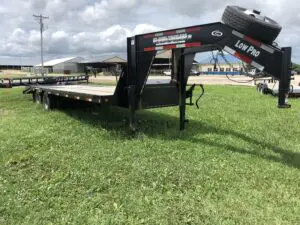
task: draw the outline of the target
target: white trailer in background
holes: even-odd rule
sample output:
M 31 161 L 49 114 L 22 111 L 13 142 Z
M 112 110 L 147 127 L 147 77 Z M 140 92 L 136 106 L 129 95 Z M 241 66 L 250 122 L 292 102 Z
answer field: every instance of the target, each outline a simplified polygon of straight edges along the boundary
M 262 94 L 270 94 L 274 96 L 278 96 L 279 92 L 279 86 L 278 82 L 273 83 L 269 83 L 261 82 L 256 85 L 257 89 L 258 92 Z M 292 85 L 290 85 L 289 96 L 290 97 L 300 97 L 300 86 Z

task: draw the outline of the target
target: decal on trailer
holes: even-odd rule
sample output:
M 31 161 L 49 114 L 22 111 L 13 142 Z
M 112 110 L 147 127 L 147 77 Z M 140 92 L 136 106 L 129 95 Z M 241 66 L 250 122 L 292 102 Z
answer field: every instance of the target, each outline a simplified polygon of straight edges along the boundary
M 163 31 L 165 32 L 152 33 L 143 35 L 144 40 L 145 39 L 149 39 L 149 42 L 145 43 L 144 51 L 157 51 L 171 49 L 178 48 L 182 48 L 197 47 L 201 46 L 201 42 L 197 42 L 193 41 L 194 35 L 191 33 L 195 33 L 200 31 L 202 27 L 190 27 L 188 28 L 184 28 L 175 30 Z
M 177 44 L 184 43 L 189 40 L 192 39 L 192 35 L 191 34 L 183 33 L 184 34 L 180 34 L 165 36 L 157 37 L 153 38 L 153 43 L 158 46 L 164 45 Z
M 218 30 L 213 30 L 215 31 L 212 31 L 211 35 L 215 37 L 219 37 L 223 36 L 223 33 L 222 32 Z
M 260 51 L 256 49 L 253 45 L 249 45 L 244 43 L 240 40 L 238 40 L 234 46 L 239 49 L 243 51 L 252 56 L 257 57 L 260 55 Z

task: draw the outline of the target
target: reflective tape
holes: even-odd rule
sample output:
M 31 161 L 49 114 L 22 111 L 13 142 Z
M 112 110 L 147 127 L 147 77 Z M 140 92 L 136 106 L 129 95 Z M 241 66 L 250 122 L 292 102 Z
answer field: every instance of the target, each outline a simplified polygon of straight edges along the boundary
M 261 71 L 265 70 L 264 69 L 264 66 L 263 66 L 259 64 L 254 61 L 252 61 L 251 64 L 252 66 L 260 70 Z
M 262 49 L 272 54 L 276 51 L 270 47 L 263 44 L 261 46 Z
M 185 29 L 178 29 L 180 30 L 176 30 L 177 35 L 178 34 L 187 32 L 186 31 Z
M 244 37 L 245 35 L 237 31 L 233 30 L 232 33 L 233 34 L 238 37 L 244 39 Z
M 229 54 L 234 55 L 236 51 L 232 49 L 227 46 L 225 46 L 224 49 L 224 51 L 228 52 Z
M 265 70 L 264 69 L 264 66 L 263 66 L 258 63 L 254 61 L 249 57 L 240 53 L 233 49 L 227 46 L 226 46 L 222 49 L 225 51 L 234 56 L 251 65 L 261 71 Z
M 164 36 L 164 33 L 162 32 L 158 33 L 156 33 L 155 36 L 156 37 Z

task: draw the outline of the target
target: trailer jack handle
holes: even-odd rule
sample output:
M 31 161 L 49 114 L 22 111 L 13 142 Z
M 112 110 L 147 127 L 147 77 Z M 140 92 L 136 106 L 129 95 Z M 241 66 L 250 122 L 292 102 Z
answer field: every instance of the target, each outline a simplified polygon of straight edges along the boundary
M 200 99 L 201 99 L 205 92 L 203 84 L 199 84 L 199 85 L 201 89 L 201 93 L 197 99 L 196 101 L 196 105 L 197 109 L 199 109 L 199 105 L 198 104 Z
M 196 84 L 193 84 L 186 92 L 186 98 L 189 98 L 190 101 L 189 102 L 187 105 L 194 105 L 192 101 L 193 93 L 194 90 L 196 86 Z M 199 101 L 204 94 L 205 93 L 203 84 L 199 84 L 199 85 L 201 89 L 201 94 L 199 96 L 196 101 L 196 106 L 199 110 L 199 104 L 198 106 Z

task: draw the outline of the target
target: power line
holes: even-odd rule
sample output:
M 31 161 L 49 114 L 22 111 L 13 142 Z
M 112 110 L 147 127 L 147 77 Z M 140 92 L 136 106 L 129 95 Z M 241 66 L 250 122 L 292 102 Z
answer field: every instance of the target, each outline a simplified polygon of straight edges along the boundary
M 41 62 L 42 66 L 41 73 L 43 77 L 44 75 L 44 67 L 43 52 L 43 37 L 44 25 L 44 21 L 45 19 L 49 19 L 49 17 L 44 16 L 41 14 L 39 15 L 33 15 L 33 16 L 37 21 L 40 25 L 40 29 L 41 43 Z

